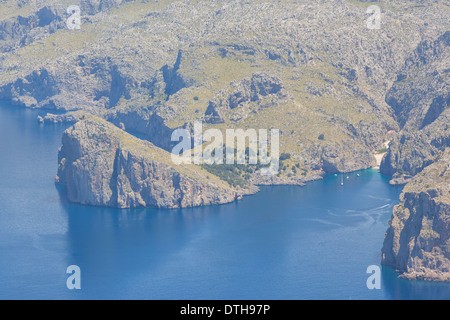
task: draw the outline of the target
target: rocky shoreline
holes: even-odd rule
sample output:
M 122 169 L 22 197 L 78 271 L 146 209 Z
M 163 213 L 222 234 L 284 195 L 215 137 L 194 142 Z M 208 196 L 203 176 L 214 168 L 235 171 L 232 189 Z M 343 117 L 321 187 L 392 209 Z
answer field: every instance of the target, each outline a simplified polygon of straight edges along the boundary
M 395 207 L 392 218 L 389 222 L 390 226 L 386 234 L 382 250 L 382 264 L 389 266 L 401 273 L 400 277 L 411 280 L 444 281 L 450 281 L 450 158 L 450 148 L 437 162 L 424 169 L 422 173 L 413 178 L 405 187 L 400 197 L 400 204 Z
M 180 208 L 228 203 L 240 199 L 244 195 L 256 191 L 252 189 L 235 189 L 230 187 L 218 178 L 195 165 L 174 165 L 171 161 L 171 157 L 169 153 L 153 145 L 147 141 L 141 140 L 127 133 L 104 120 L 93 116 L 87 116 L 63 133 L 62 146 L 59 152 L 59 164 L 56 182 L 66 186 L 69 201 L 80 204 L 124 208 L 146 207 L 167 208 Z

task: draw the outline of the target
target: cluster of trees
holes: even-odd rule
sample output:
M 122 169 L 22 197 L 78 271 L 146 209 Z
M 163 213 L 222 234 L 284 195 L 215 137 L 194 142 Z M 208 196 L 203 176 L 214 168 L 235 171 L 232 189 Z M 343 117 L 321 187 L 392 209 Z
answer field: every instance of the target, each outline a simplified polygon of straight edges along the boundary
M 203 165 L 202 167 L 212 174 L 217 176 L 224 181 L 226 181 L 230 186 L 235 187 L 247 187 L 252 174 L 258 170 L 268 165 L 262 165 L 258 160 L 258 164 L 226 164 L 224 158 L 224 163 L 222 164 Z M 286 172 L 289 167 L 288 165 L 284 165 L 282 162 L 291 159 L 291 153 L 282 153 L 280 156 L 280 171 L 284 171 Z M 297 175 L 297 172 L 300 168 L 300 164 L 298 163 L 291 167 L 291 172 L 288 173 L 288 176 Z M 249 150 L 247 147 L 245 154 L 247 161 L 249 154 Z M 306 175 L 306 172 L 303 172 L 302 175 Z M 225 149 L 224 154 L 225 156 Z M 235 151 L 236 154 L 236 148 Z
M 224 157 L 223 164 L 217 164 L 207 165 L 205 163 L 202 167 L 212 174 L 216 175 L 221 179 L 227 182 L 230 186 L 235 187 L 247 187 L 252 174 L 263 167 L 267 167 L 269 165 L 262 165 L 258 159 L 257 164 L 248 164 L 248 161 L 250 153 L 250 149 L 247 147 L 245 151 L 245 159 L 247 164 L 226 164 L 226 160 L 225 157 L 227 148 L 224 145 Z M 234 148 L 234 154 L 237 155 L 237 148 Z

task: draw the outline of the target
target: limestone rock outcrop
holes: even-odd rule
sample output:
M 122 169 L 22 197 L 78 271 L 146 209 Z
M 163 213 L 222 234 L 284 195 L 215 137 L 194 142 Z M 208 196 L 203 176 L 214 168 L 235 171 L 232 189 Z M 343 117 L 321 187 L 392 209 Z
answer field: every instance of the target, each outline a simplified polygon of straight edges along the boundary
M 246 118 L 250 112 L 257 112 L 257 109 L 275 106 L 281 101 L 286 100 L 288 96 L 284 87 L 280 79 L 276 77 L 263 73 L 256 73 L 249 79 L 245 79 L 231 83 L 229 88 L 223 90 L 211 100 L 205 113 L 205 120 L 209 123 L 223 123 L 227 117 L 236 123 Z
M 448 31 L 434 41 L 423 41 L 405 62 L 404 67 L 400 71 L 395 82 L 385 98 L 394 111 L 402 129 L 397 137 L 391 141 L 389 150 L 380 167 L 382 173 L 393 177 L 391 183 L 398 184 L 409 181 L 410 178 L 438 159 L 441 153 L 450 146 L 450 132 L 449 128 L 450 118 L 450 79 L 449 75 L 450 61 L 450 31 Z
M 66 186 L 69 201 L 80 204 L 123 208 L 138 207 L 176 208 L 227 203 L 239 199 L 243 193 L 229 187 L 226 183 L 197 166 L 192 164 L 175 165 L 172 161 L 169 153 L 153 145 L 149 142 L 141 140 L 129 134 L 106 121 L 93 116 L 87 116 L 63 133 L 62 146 L 59 152 L 59 167 L 56 182 Z
M 433 281 L 450 281 L 450 183 L 450 149 L 448 149 L 438 161 L 427 167 L 410 182 L 405 187 L 400 197 L 400 204 L 395 207 L 389 229 L 386 234 L 382 251 L 382 264 L 390 266 L 402 273 L 401 277 L 413 280 L 419 279 Z

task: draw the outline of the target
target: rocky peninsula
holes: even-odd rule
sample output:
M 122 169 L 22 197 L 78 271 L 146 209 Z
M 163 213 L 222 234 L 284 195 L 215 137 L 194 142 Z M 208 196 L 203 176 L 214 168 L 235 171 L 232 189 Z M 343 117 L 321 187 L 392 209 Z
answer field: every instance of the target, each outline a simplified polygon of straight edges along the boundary
M 249 190 L 237 190 L 230 187 L 223 181 L 198 166 L 186 164 L 178 165 L 173 164 L 170 153 L 159 148 L 147 141 L 141 140 L 129 134 L 110 123 L 94 116 L 87 116 L 63 133 L 62 146 L 59 152 L 59 167 L 56 182 L 66 186 L 69 201 L 87 205 L 103 206 L 123 208 L 142 207 L 171 208 L 180 208 L 196 206 L 228 203 L 240 198 Z

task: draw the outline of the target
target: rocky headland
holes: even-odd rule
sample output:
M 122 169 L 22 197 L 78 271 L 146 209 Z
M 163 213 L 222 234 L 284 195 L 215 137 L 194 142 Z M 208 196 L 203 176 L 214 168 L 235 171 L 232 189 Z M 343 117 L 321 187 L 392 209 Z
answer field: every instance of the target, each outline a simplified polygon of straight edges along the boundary
M 68 199 L 73 202 L 87 205 L 104 206 L 123 208 L 144 207 L 169 208 L 179 208 L 226 203 L 235 201 L 250 190 L 235 190 L 215 176 L 210 174 L 198 166 L 185 164 L 179 165 L 174 165 L 170 154 L 147 141 L 141 140 L 123 131 L 109 122 L 93 116 L 86 116 L 72 127 L 65 131 L 62 138 L 62 146 L 59 152 L 59 161 L 58 174 L 56 179 L 58 183 L 66 186 Z
M 414 280 L 450 281 L 450 149 L 447 150 L 438 161 L 424 169 L 421 173 L 415 176 L 405 187 L 400 197 L 400 204 L 395 207 L 392 218 L 389 223 L 390 227 L 386 234 L 382 251 L 382 264 L 390 266 L 400 272 L 402 278 Z

